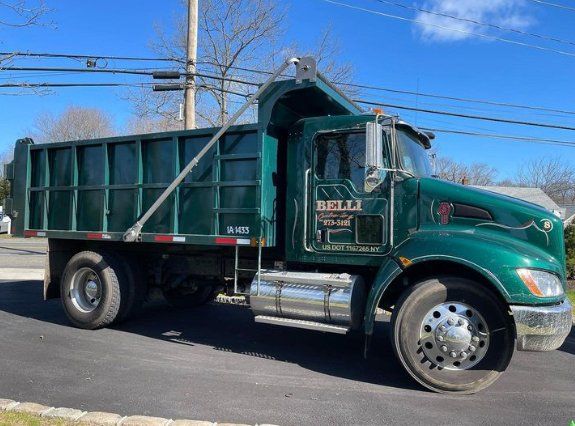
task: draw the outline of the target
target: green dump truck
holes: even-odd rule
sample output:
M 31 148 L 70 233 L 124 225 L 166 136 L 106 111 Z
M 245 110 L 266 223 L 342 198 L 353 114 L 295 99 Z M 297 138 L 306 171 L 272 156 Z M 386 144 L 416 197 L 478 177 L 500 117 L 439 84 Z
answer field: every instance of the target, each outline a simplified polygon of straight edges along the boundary
M 75 326 L 93 330 L 124 320 L 139 307 L 150 290 L 158 287 L 172 306 L 191 307 L 206 304 L 222 292 L 246 295 L 256 322 L 343 334 L 364 333 L 366 355 L 378 308 L 391 312 L 391 347 L 409 374 L 422 385 L 439 392 L 472 393 L 491 385 L 507 367 L 515 349 L 542 352 L 558 348 L 571 330 L 571 307 L 565 295 L 566 273 L 562 222 L 550 212 L 529 203 L 436 179 L 432 174 L 427 152 L 434 137 L 393 116 L 364 113 L 316 71 L 312 58 L 289 59 L 224 127 L 38 145 L 27 139 L 17 141 L 13 163 L 6 170 L 12 184 L 11 197 L 5 204 L 16 236 L 48 238 L 44 298 L 60 298 L 68 318 Z M 239 115 L 257 100 L 258 119 L 256 124 L 234 125 Z M 291 63 L 296 65 L 295 79 L 276 79 Z

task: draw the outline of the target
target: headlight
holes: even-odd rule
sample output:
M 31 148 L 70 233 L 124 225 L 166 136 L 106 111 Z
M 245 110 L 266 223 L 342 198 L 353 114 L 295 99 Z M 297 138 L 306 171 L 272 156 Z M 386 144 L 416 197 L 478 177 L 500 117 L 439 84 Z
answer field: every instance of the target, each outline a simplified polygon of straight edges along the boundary
M 553 297 L 562 295 L 564 292 L 562 284 L 559 278 L 554 274 L 545 271 L 521 268 L 517 270 L 518 275 L 533 295 L 540 297 Z

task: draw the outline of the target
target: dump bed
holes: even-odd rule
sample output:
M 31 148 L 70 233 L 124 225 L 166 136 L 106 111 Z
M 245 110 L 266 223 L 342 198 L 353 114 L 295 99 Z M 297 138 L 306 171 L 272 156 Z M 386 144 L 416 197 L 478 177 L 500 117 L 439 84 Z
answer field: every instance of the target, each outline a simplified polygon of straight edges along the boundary
M 28 138 L 18 141 L 12 166 L 12 198 L 5 204 L 15 219 L 16 235 L 58 238 L 122 240 L 122 235 L 145 212 L 196 154 L 202 149 L 218 129 L 210 128 L 194 130 L 37 145 Z M 252 239 L 263 238 L 268 247 L 276 243 L 276 219 L 277 177 L 279 144 L 284 143 L 288 128 L 301 118 L 325 115 L 358 114 L 359 109 L 319 76 L 302 82 L 287 80 L 274 83 L 260 97 L 258 108 L 258 123 L 231 127 L 147 222 L 141 235 L 141 241 L 185 243 L 202 245 L 223 244 L 250 244 Z

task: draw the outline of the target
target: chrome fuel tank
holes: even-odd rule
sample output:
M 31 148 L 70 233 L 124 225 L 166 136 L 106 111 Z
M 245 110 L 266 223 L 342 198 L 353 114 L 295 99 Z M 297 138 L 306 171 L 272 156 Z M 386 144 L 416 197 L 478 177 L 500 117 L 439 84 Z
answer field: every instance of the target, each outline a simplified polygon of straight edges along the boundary
M 366 293 L 363 279 L 358 275 L 261 270 L 259 285 L 257 275 L 253 280 L 250 290 L 250 305 L 255 316 L 260 315 L 283 318 L 311 321 L 344 326 L 354 329 L 360 327 L 362 320 Z

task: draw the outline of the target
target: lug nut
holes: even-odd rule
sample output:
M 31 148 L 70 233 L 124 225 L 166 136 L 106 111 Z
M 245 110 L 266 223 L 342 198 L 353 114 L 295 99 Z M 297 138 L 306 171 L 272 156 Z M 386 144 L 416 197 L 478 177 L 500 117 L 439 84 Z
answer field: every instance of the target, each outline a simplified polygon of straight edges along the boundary
M 464 320 L 460 318 L 458 321 L 458 325 L 460 326 L 464 325 Z
M 444 341 L 444 337 L 440 335 L 438 337 L 437 335 L 437 340 L 441 342 Z
M 453 350 L 450 354 L 451 357 L 453 358 L 457 357 L 457 353 L 454 351 Z
M 455 320 L 453 318 L 449 318 L 448 320 L 448 324 L 450 325 L 454 325 L 455 324 Z
M 466 359 L 468 355 L 465 351 L 463 351 L 460 353 L 460 357 L 463 359 Z
M 442 325 L 438 328 L 442 331 L 445 331 L 446 329 L 445 325 Z
M 444 346 L 441 346 L 441 350 L 444 352 L 447 352 L 448 350 L 447 346 L 446 345 L 442 345 Z
M 474 328 L 470 325 L 468 325 L 467 329 L 470 331 L 474 330 L 472 329 Z
M 470 345 L 468 349 L 470 350 L 468 351 L 474 352 L 476 349 L 476 347 L 472 345 Z
M 479 341 L 479 337 L 477 336 L 473 336 L 472 339 L 474 342 L 478 342 Z

